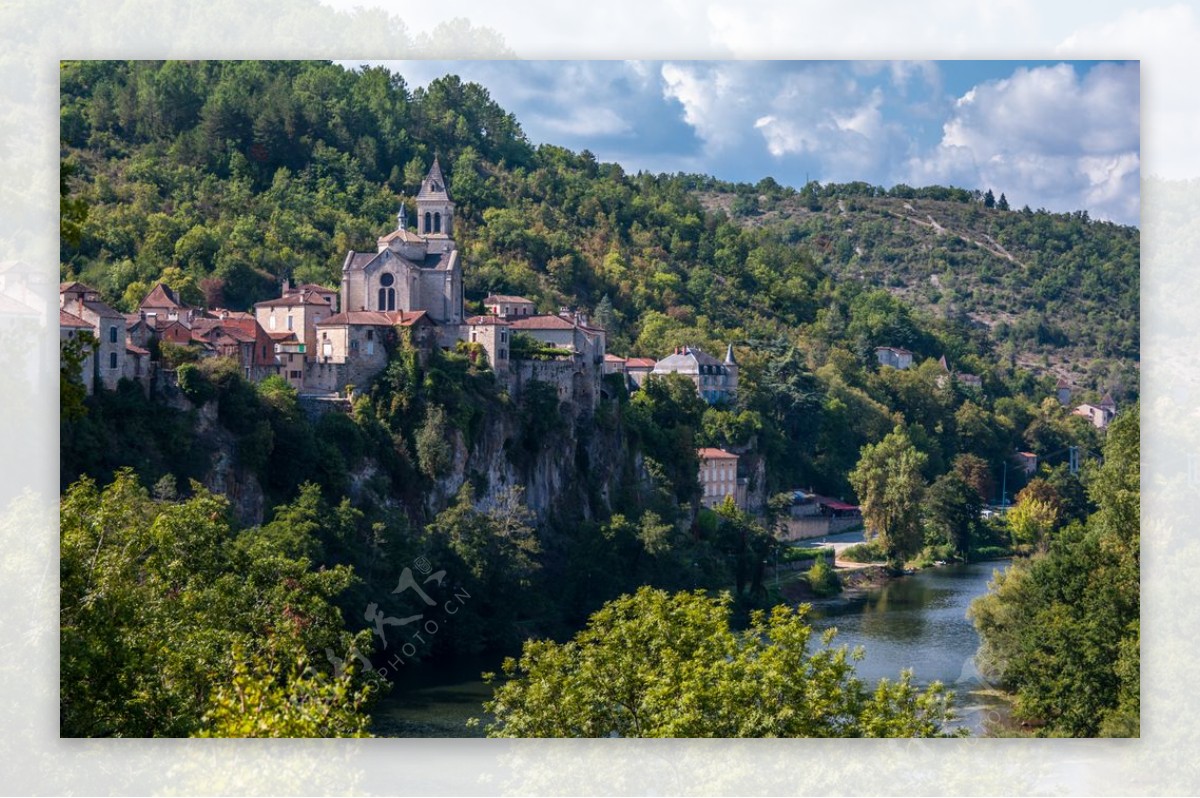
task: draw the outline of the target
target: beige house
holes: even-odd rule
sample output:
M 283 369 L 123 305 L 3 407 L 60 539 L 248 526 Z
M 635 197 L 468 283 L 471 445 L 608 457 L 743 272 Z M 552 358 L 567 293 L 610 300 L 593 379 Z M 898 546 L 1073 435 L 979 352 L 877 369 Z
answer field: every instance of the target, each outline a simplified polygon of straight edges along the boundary
M 348 385 L 363 387 L 386 367 L 388 362 L 388 346 L 394 342 L 399 331 L 407 330 L 418 348 L 427 349 L 433 345 L 436 334 L 435 326 L 424 311 L 410 312 L 351 311 L 336 314 L 316 324 L 318 346 L 311 353 L 305 370 L 305 386 L 311 389 L 340 391 Z
M 333 316 L 334 312 L 327 294 L 317 291 L 309 290 L 254 304 L 257 322 L 278 345 L 287 342 L 291 344 L 286 350 L 276 349 L 276 354 L 282 353 L 308 355 L 317 349 L 317 324 Z
M 467 319 L 467 340 L 471 343 L 479 343 L 487 353 L 489 365 L 503 385 L 507 385 L 509 374 L 510 321 L 495 315 L 477 316 Z
M 633 383 L 639 388 L 642 386 L 645 380 L 653 371 L 656 365 L 656 361 L 652 358 L 630 357 L 625 360 L 624 371 L 629 381 Z
M 704 507 L 715 508 L 724 502 L 727 497 L 733 497 L 736 503 L 738 499 L 738 483 L 737 472 L 738 456 L 718 448 L 705 447 L 698 450 L 700 464 L 699 471 L 699 480 L 702 492 L 701 502 Z

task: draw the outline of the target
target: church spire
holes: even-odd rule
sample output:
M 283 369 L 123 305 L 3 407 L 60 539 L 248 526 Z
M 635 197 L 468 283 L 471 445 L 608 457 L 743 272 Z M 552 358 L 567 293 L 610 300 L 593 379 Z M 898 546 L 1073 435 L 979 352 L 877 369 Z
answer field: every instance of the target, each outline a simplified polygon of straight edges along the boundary
M 416 196 L 418 232 L 424 236 L 452 237 L 452 225 L 454 204 L 449 195 L 437 155 Z
M 732 343 L 729 343 L 727 347 L 727 351 L 724 363 L 727 365 L 736 365 Z

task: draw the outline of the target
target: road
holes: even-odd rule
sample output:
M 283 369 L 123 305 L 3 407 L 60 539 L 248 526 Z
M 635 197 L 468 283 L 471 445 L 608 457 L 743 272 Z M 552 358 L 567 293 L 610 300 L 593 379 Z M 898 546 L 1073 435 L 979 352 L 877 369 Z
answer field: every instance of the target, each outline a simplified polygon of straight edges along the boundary
M 865 541 L 863 529 L 854 531 L 797 541 L 793 545 L 804 548 L 833 548 L 835 553 L 834 565 L 838 568 L 847 569 L 859 569 L 873 564 L 868 563 L 861 563 L 843 559 L 840 554 L 847 548 Z

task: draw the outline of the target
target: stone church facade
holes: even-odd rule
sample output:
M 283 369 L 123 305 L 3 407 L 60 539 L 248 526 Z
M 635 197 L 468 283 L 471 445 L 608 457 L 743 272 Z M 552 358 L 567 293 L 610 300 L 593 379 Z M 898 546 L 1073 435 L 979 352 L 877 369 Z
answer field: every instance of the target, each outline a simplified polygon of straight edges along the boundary
M 424 311 L 439 328 L 442 346 L 451 346 L 460 337 L 459 328 L 464 322 L 461 259 L 453 237 L 454 209 L 440 165 L 436 158 L 416 197 L 417 215 L 417 232 L 408 229 L 403 204 L 398 214 L 396 230 L 378 239 L 376 252 L 349 252 L 343 264 L 340 298 L 342 312 L 374 311 L 410 313 Z

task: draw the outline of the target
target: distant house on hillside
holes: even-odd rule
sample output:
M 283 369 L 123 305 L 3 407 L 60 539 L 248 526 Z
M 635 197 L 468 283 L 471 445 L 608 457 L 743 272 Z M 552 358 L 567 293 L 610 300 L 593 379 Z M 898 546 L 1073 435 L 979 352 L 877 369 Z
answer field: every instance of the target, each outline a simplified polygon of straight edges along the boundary
M 1100 429 L 1105 429 L 1111 421 L 1115 414 L 1115 410 L 1111 412 L 1105 407 L 1085 403 L 1078 406 L 1072 411 L 1072 415 L 1080 416 L 1086 418 L 1096 427 Z
M 652 374 L 661 375 L 676 373 L 689 377 L 694 382 L 701 397 L 710 404 L 731 400 L 735 397 L 738 384 L 738 367 L 730 344 L 723 362 L 694 347 L 679 347 L 670 355 L 655 364 Z
M 1014 458 L 1026 476 L 1031 476 L 1036 473 L 1038 465 L 1038 457 L 1035 453 L 1029 452 L 1016 452 Z
M 744 506 L 744 501 L 738 502 L 738 485 L 737 468 L 739 456 L 719 448 L 705 447 L 697 451 L 700 463 L 699 472 L 699 480 L 702 491 L 701 503 L 709 509 L 722 505 L 726 497 L 732 496 L 739 507 Z
M 656 365 L 656 361 L 651 358 L 631 357 L 625 359 L 624 367 L 624 371 L 629 381 L 639 388 L 642 386 L 647 376 L 652 373 Z
M 1071 388 L 1069 383 L 1064 379 L 1060 377 L 1057 381 L 1056 388 L 1056 394 L 1058 402 L 1064 406 L 1069 405 L 1071 394 Z
M 913 352 L 903 348 L 880 346 L 874 350 L 878 363 L 882 366 L 889 366 L 899 369 L 906 369 L 912 366 L 913 360 Z

